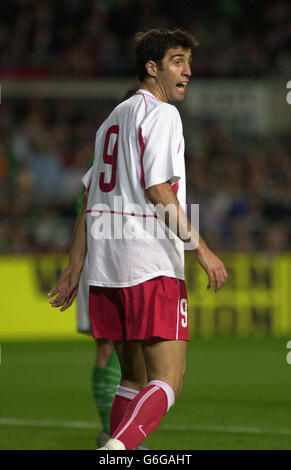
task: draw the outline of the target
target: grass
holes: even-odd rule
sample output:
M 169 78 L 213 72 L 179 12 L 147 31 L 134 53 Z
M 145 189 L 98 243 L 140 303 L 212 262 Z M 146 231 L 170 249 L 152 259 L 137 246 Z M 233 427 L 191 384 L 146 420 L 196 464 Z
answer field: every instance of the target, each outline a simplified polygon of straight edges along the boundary
M 244 339 L 231 337 L 217 337 L 209 340 L 193 338 L 188 345 L 188 361 L 183 394 L 162 421 L 161 426 L 146 439 L 147 444 L 151 449 L 226 450 L 240 450 L 251 449 L 264 450 L 291 449 L 291 435 L 290 412 L 291 367 L 286 360 L 288 338 L 261 337 Z M 1 344 L 2 362 L 0 369 L 0 418 L 16 418 L 20 420 L 43 420 L 67 422 L 80 421 L 91 424 L 82 428 L 66 427 L 51 426 L 37 425 L 29 426 L 27 421 L 16 425 L 0 423 L 0 449 L 49 449 L 47 450 L 96 449 L 96 437 L 100 424 L 90 388 L 90 377 L 95 354 L 94 342 L 88 339 L 77 342 L 61 341 L 53 342 L 9 342 Z

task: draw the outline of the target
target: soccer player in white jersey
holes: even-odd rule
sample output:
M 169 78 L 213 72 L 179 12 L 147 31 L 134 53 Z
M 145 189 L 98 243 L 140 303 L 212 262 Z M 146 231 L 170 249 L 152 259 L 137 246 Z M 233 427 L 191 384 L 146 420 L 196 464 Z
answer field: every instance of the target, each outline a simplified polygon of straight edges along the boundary
M 89 310 L 93 336 L 113 340 L 121 365 L 121 381 L 112 405 L 110 434 L 111 438 L 102 449 L 123 450 L 135 449 L 140 442 L 159 425 L 161 419 L 182 391 L 186 360 L 186 347 L 188 339 L 187 296 L 184 278 L 184 240 L 192 247 L 194 256 L 208 275 L 208 289 L 214 284 L 216 292 L 226 283 L 227 275 L 224 265 L 197 234 L 185 214 L 185 188 L 184 143 L 181 120 L 177 109 L 169 103 L 183 100 L 191 74 L 191 61 L 195 40 L 190 34 L 180 30 L 152 30 L 136 35 L 137 70 L 141 86 L 134 96 L 117 106 L 97 131 L 94 162 L 84 203 L 76 223 L 68 265 L 55 288 L 50 294 L 52 307 L 61 307 L 62 311 L 69 307 L 75 298 L 80 274 L 87 249 L 88 259 L 87 283 L 90 287 Z M 164 237 L 153 235 L 151 221 L 164 228 Z M 170 211 L 165 215 L 162 211 L 166 207 Z

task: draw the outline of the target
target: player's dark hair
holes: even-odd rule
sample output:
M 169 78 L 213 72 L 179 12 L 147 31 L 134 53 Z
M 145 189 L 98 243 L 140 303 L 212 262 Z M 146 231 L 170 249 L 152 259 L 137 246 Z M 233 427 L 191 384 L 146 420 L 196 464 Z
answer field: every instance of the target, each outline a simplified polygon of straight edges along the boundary
M 181 47 L 184 49 L 192 49 L 200 44 L 193 35 L 180 29 L 171 30 L 163 29 L 152 29 L 145 32 L 138 32 L 135 36 L 136 50 L 136 67 L 139 81 L 142 82 L 148 75 L 145 66 L 148 60 L 153 60 L 158 66 L 160 70 L 162 67 L 162 60 L 165 56 L 168 49 L 172 48 Z

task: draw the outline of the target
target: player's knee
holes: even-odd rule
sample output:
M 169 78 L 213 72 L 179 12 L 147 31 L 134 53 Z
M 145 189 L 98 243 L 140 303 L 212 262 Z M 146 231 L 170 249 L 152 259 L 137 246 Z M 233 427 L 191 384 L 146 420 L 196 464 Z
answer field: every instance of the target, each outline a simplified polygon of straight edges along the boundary
M 98 344 L 96 361 L 96 365 L 99 367 L 106 367 L 108 363 L 110 357 L 114 350 L 112 342 L 109 340 L 98 340 L 97 342 Z
M 183 390 L 184 382 L 184 378 L 183 380 L 184 375 L 183 372 L 182 374 L 176 375 L 173 377 L 169 378 L 168 382 L 170 386 L 171 386 L 173 390 L 175 395 L 175 399 L 177 399 L 181 394 Z

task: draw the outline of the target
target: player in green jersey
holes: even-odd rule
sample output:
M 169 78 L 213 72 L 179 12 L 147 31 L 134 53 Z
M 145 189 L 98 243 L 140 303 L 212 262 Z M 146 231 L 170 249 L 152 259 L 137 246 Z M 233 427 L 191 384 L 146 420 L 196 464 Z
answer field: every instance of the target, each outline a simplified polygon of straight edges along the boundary
M 91 381 L 92 390 L 96 406 L 99 412 L 102 425 L 102 428 L 97 438 L 97 442 L 99 446 L 103 446 L 108 440 L 110 436 L 110 412 L 113 399 L 120 381 L 121 375 L 119 361 L 115 352 L 112 340 L 102 339 L 96 339 L 96 357 L 92 372 Z M 91 327 L 88 313 L 89 309 L 89 287 L 85 281 L 87 261 L 85 261 L 78 288 L 77 303 L 77 332 L 91 335 Z M 77 203 L 77 213 L 82 208 L 84 194 L 86 190 L 85 184 L 83 185 L 81 193 Z M 136 88 L 128 90 L 123 100 L 127 99 L 136 92 Z M 148 448 L 140 444 L 136 449 L 145 450 Z M 87 170 L 91 168 L 93 164 L 93 156 L 89 163 Z
M 91 379 L 91 384 L 95 403 L 99 412 L 102 425 L 102 428 L 97 438 L 98 445 L 102 445 L 109 439 L 110 425 L 110 411 L 112 402 L 118 385 L 120 381 L 120 370 L 118 358 L 114 350 L 112 341 L 104 339 L 96 339 L 96 359 L 93 367 Z M 91 328 L 88 314 L 89 288 L 85 281 L 86 269 L 86 261 L 84 267 L 79 283 L 77 299 L 77 331 L 86 334 L 91 334 Z M 83 184 L 82 192 L 76 204 L 78 213 L 82 205 L 84 193 L 86 189 Z M 93 157 L 89 163 L 88 170 L 93 164 Z

